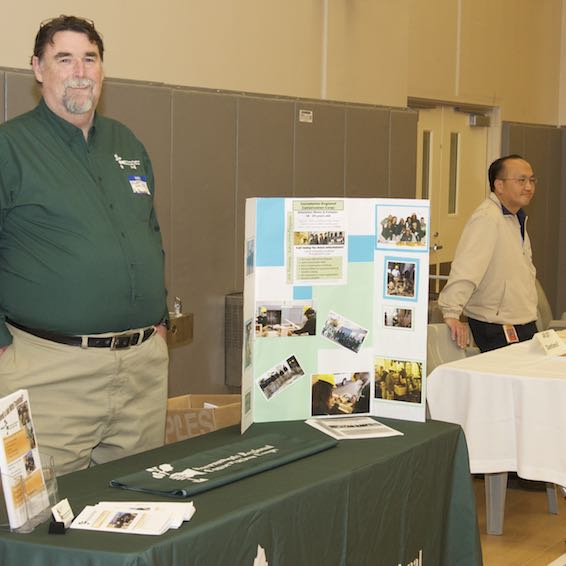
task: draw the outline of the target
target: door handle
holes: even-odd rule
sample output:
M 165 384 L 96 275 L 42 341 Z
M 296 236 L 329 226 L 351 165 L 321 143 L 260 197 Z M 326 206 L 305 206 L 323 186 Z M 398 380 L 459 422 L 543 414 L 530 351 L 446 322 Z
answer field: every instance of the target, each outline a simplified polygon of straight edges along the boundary
M 435 252 L 440 250 L 443 249 L 443 245 L 435 243 L 430 247 L 431 251 Z

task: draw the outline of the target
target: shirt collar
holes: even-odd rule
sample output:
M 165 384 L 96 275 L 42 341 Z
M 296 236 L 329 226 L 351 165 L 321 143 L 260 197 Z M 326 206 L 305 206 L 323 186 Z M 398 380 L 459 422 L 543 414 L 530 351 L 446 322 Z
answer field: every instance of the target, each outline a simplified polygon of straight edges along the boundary
M 54 113 L 47 105 L 43 97 L 42 96 L 37 108 L 37 112 L 46 119 L 53 125 L 60 136 L 65 142 L 70 143 L 76 140 L 78 135 L 82 139 L 84 139 L 81 129 Z M 96 111 L 93 118 L 93 123 L 89 132 L 89 142 L 93 137 L 96 130 L 96 126 L 98 119 Z
M 517 212 L 516 215 L 521 224 L 523 224 L 526 217 L 526 213 L 525 213 L 524 209 L 520 208 Z M 503 215 L 515 215 L 515 214 L 510 211 L 502 204 L 501 205 Z
M 525 238 L 525 234 L 526 214 L 524 209 L 520 208 L 516 214 L 513 213 L 507 209 L 493 192 L 490 193 L 490 198 L 500 206 L 503 215 L 516 216 L 520 226 L 520 230 L 523 242 Z
M 495 194 L 495 193 L 491 192 L 490 194 L 490 198 L 500 206 L 503 215 L 515 215 L 515 214 L 508 210 L 501 202 Z M 517 218 L 521 221 L 525 219 L 526 215 L 525 211 L 521 207 L 516 214 Z

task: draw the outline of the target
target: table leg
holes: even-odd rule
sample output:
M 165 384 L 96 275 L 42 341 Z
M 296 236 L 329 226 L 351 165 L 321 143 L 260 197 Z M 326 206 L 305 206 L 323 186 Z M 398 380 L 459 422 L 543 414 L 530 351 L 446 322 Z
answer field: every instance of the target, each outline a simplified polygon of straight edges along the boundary
M 546 482 L 546 488 L 548 507 L 548 512 L 552 514 L 558 514 L 557 499 L 557 494 L 556 485 L 552 483 Z
M 487 534 L 494 535 L 501 535 L 503 532 L 503 524 L 508 473 L 506 472 L 500 472 L 502 473 L 485 474 L 486 516 L 486 526 Z

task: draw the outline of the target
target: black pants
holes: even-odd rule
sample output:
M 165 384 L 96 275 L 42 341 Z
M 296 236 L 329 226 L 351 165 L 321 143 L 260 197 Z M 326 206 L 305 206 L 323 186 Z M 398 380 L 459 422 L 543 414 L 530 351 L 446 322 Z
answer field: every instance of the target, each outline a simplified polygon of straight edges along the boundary
M 468 318 L 468 322 L 475 342 L 481 352 L 484 352 L 500 348 L 508 345 L 502 325 L 498 324 L 490 323 Z M 536 322 L 533 321 L 526 324 L 518 325 L 514 325 L 519 341 L 525 341 L 531 339 L 537 331 Z

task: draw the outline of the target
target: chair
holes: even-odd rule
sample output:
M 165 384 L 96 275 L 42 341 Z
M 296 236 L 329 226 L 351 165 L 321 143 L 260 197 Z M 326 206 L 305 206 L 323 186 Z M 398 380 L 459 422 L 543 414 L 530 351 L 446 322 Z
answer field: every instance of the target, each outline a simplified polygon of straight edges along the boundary
M 536 322 L 538 331 L 541 331 L 551 329 L 566 329 L 566 312 L 562 313 L 561 319 L 553 319 L 553 313 L 545 292 L 539 280 L 536 278 L 536 287 L 538 299 L 537 310 L 537 320 Z
M 443 322 L 439 323 L 428 323 L 427 350 L 427 374 L 429 374 L 439 365 L 464 358 L 479 353 L 479 349 L 475 346 L 471 346 L 465 349 L 460 349 L 452 339 L 449 327 Z M 471 333 L 469 333 L 471 339 Z

